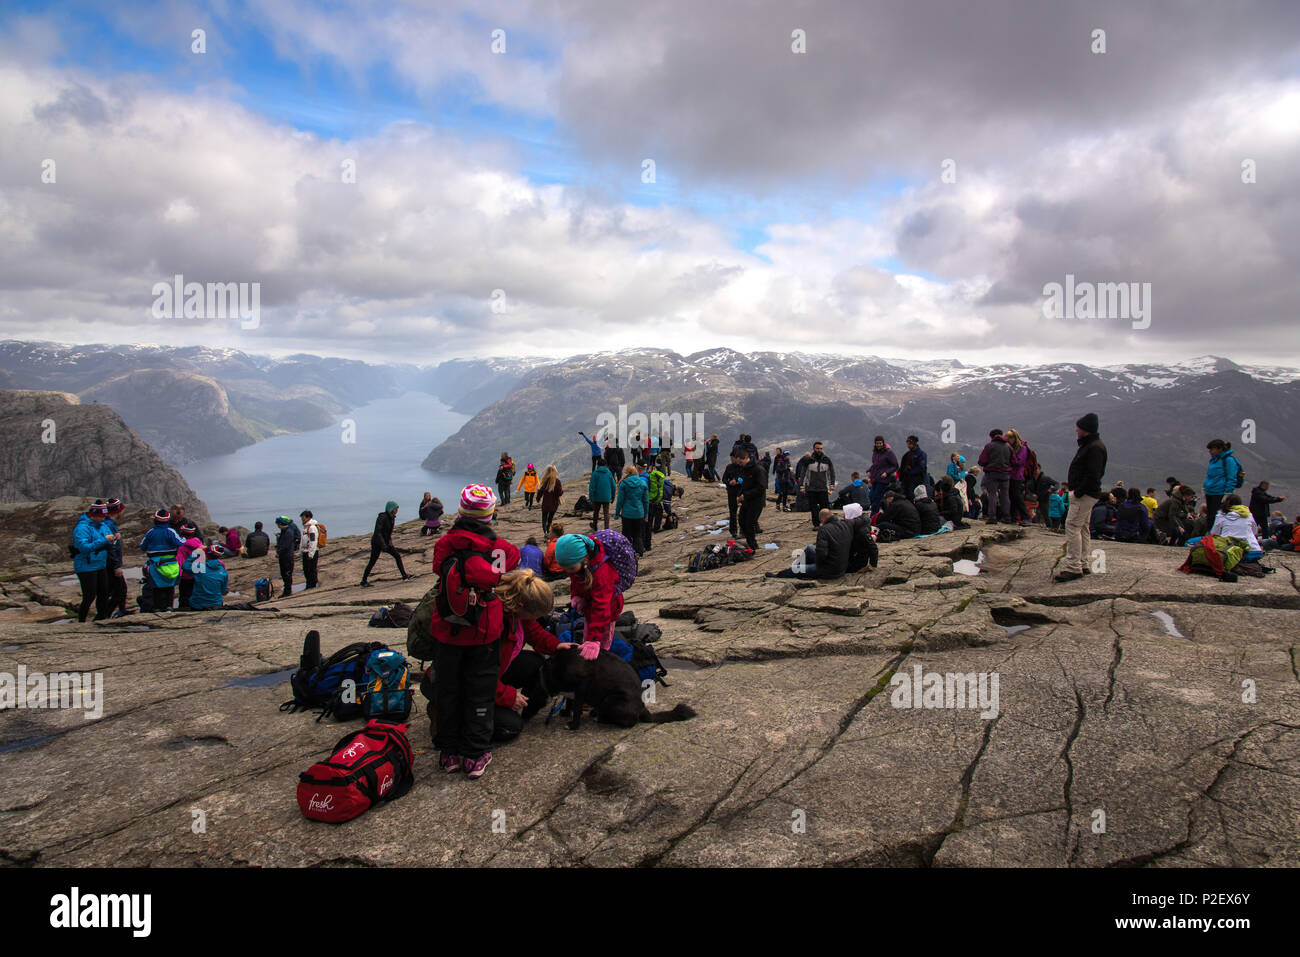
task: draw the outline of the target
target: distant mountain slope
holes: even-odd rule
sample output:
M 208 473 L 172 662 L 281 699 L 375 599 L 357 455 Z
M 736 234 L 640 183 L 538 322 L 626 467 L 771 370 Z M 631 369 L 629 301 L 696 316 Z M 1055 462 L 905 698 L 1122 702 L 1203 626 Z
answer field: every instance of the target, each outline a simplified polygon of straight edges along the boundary
M 202 523 L 211 523 L 206 507 L 177 471 L 165 463 L 154 449 L 127 427 L 119 415 L 105 405 L 83 405 L 70 393 L 23 391 L 0 391 L 0 502 L 37 502 L 68 495 L 83 497 L 119 497 L 132 506 L 153 507 L 183 503 L 188 516 Z
M 510 394 L 476 414 L 460 431 L 431 451 L 423 466 L 434 471 L 484 472 L 493 470 L 500 451 L 509 450 L 517 461 L 555 462 L 566 475 L 587 471 L 588 451 L 576 431 L 593 432 L 599 414 L 619 411 L 703 413 L 705 434 L 719 433 L 726 453 L 737 432 L 752 432 L 761 448 L 792 447 L 798 455 L 820 438 L 839 467 L 841 484 L 851 469 L 867 467 L 873 436 L 882 433 L 901 456 L 906 434 L 917 434 L 931 458 L 931 473 L 942 474 L 949 451 L 959 451 L 973 462 L 991 427 L 1018 428 L 1037 452 L 1048 473 L 1061 480 L 1074 450 L 1073 423 L 1085 411 L 1097 411 L 1110 452 L 1108 477 L 1157 486 L 1170 473 L 1198 486 L 1204 473 L 1205 442 L 1214 435 L 1233 441 L 1252 485 L 1260 479 L 1300 486 L 1300 373 L 1293 369 L 1240 367 L 1225 358 L 1209 357 L 1164 365 L 1146 364 L 1097 369 L 1076 363 L 971 367 L 947 359 L 925 362 L 785 353 L 742 354 L 728 349 L 705 350 L 684 357 L 667 350 L 643 349 L 575 357 L 527 372 Z M 1256 442 L 1242 441 L 1243 420 L 1255 422 Z

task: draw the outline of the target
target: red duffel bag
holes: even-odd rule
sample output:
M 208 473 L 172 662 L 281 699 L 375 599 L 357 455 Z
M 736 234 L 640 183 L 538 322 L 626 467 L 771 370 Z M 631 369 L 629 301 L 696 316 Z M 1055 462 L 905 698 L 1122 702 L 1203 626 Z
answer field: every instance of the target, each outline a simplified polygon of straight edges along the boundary
M 406 733 L 406 725 L 396 725 L 370 720 L 364 729 L 349 733 L 338 742 L 330 759 L 316 764 L 300 775 L 296 798 L 306 818 L 339 824 L 358 816 L 380 801 L 392 800 L 406 793 L 413 784 L 413 755 Z

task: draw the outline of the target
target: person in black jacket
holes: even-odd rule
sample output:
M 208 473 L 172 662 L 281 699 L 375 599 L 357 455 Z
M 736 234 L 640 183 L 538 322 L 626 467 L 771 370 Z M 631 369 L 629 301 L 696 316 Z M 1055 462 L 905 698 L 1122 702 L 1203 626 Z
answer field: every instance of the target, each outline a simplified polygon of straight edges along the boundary
M 398 509 L 398 503 L 391 500 L 386 503 L 386 509 L 378 514 L 371 542 L 371 554 L 360 583 L 361 587 L 370 587 L 368 577 L 381 553 L 389 554 L 395 559 L 401 579 L 406 580 L 415 577 L 405 572 L 401 556 L 393 546 L 391 538 L 395 525 L 395 519 Z
M 1084 557 L 1089 554 L 1090 537 L 1088 527 L 1093 507 L 1102 496 L 1101 484 L 1107 463 L 1107 451 L 1099 436 L 1099 417 L 1094 413 L 1087 413 L 1076 424 L 1078 449 L 1069 467 L 1067 483 L 1071 491 L 1071 500 L 1066 522 L 1066 552 L 1061 571 L 1056 574 L 1054 581 L 1065 582 L 1080 578 L 1085 573 Z
M 821 510 L 828 508 L 830 503 L 830 497 L 835 485 L 835 476 L 833 462 L 823 453 L 823 444 L 819 441 L 814 443 L 812 453 L 803 469 L 800 482 L 801 488 L 806 493 L 813 527 L 817 528 L 820 523 L 819 517 Z
M 301 534 L 297 526 L 286 516 L 281 516 L 276 519 L 276 524 L 279 529 L 276 545 L 277 556 L 283 587 L 280 597 L 288 597 L 292 594 L 293 576 L 297 552 L 301 538 Z M 182 607 L 188 607 L 188 594 L 182 588 Z
M 729 533 L 731 538 L 735 539 L 739 535 L 738 514 L 740 502 L 740 486 L 737 481 L 741 477 L 742 466 L 737 453 L 733 452 L 721 478 L 726 488 L 729 512 Z
M 743 448 L 738 454 L 740 467 L 738 475 L 731 480 L 737 488 L 739 500 L 739 526 L 749 548 L 756 551 L 758 547 L 756 535 L 758 515 L 761 510 L 765 493 L 765 484 L 762 470 L 754 458 Z
M 937 504 L 930 498 L 925 484 L 918 484 L 913 491 L 912 501 L 918 515 L 920 524 L 919 534 L 923 535 L 936 533 L 942 524 L 942 520 Z
M 852 522 L 835 518 L 829 509 L 823 509 L 820 515 L 816 543 L 805 548 L 803 554 L 797 558 L 795 566 L 776 573 L 769 572 L 766 577 L 828 580 L 842 577 L 848 569 L 854 548 L 855 527 Z
M 944 521 L 952 524 L 954 529 L 964 529 L 969 527 L 963 520 L 965 516 L 965 511 L 961 497 L 951 477 L 945 475 L 937 481 L 935 487 L 936 503 L 938 507 L 940 516 Z
M 257 521 L 253 532 L 249 533 L 244 542 L 243 553 L 246 557 L 254 558 L 266 556 L 269 550 L 270 542 L 269 536 L 263 529 L 262 521 Z
M 1260 529 L 1262 534 L 1266 534 L 1269 527 L 1269 506 L 1274 503 L 1284 501 L 1285 497 L 1272 496 L 1268 491 L 1270 484 L 1266 481 L 1261 481 L 1258 486 L 1251 490 L 1249 509 Z
M 915 505 L 898 490 L 891 489 L 885 493 L 881 520 L 877 524 L 880 533 L 889 535 L 893 541 L 912 538 L 919 534 L 921 526 L 920 516 Z

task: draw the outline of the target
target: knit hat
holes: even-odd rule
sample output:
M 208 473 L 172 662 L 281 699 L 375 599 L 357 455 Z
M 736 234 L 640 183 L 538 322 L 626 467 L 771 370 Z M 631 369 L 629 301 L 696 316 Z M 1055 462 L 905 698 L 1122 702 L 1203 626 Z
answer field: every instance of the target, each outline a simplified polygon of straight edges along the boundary
M 1097 414 L 1090 412 L 1083 416 L 1076 422 L 1076 426 L 1091 434 L 1099 432 L 1099 418 Z
M 857 503 L 848 503 L 843 510 L 843 515 L 846 520 L 851 520 L 861 516 L 863 513 L 863 507 Z
M 385 512 L 390 513 L 394 511 L 399 507 L 397 502 L 393 500 L 386 501 Z
M 280 516 L 275 519 L 275 524 L 282 526 L 287 526 L 291 524 L 291 520 L 286 516 Z
M 571 567 L 579 565 L 590 553 L 591 539 L 585 536 L 574 534 L 565 534 L 557 540 L 554 552 L 554 558 L 557 564 L 563 567 Z
M 154 521 L 157 523 L 166 523 L 170 521 L 170 513 L 165 507 L 161 507 L 154 513 Z
M 913 495 L 914 499 L 923 499 L 928 497 L 928 488 L 924 485 L 919 485 L 914 488 Z
M 958 455 L 958 462 L 964 464 L 966 461 L 964 457 L 965 456 Z
M 198 527 L 188 520 L 180 525 L 179 531 L 184 533 L 190 537 L 197 535 Z
M 94 504 L 89 507 L 86 514 L 93 517 L 107 517 L 109 513 L 107 505 L 103 504 Z
M 110 515 L 115 514 L 119 514 L 125 510 L 125 505 L 120 499 L 113 497 L 108 500 L 107 504 L 108 510 Z
M 478 484 L 471 484 L 462 490 L 458 512 L 461 517 L 482 521 L 486 521 L 492 517 L 496 508 L 496 498 L 493 492 L 486 485 Z

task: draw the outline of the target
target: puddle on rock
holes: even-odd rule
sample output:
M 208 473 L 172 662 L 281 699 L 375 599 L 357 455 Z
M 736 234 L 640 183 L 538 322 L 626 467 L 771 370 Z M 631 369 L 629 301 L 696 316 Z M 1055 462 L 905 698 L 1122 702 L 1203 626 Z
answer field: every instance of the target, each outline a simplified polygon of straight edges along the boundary
M 55 735 L 48 735 L 39 737 L 25 739 L 2 745 L 0 745 L 0 754 L 7 753 L 41 745 L 54 739 Z
M 280 671 L 255 675 L 243 678 L 230 678 L 223 687 L 228 688 L 233 687 L 256 688 L 273 687 L 289 681 L 290 677 L 297 669 L 291 668 Z
M 1002 626 L 1008 636 L 1027 630 L 1032 626 L 1029 625 L 1022 624 L 1018 625 Z
M 0 646 L 0 650 L 5 651 L 11 651 L 20 650 L 23 646 L 20 644 L 10 644 L 8 645 Z

